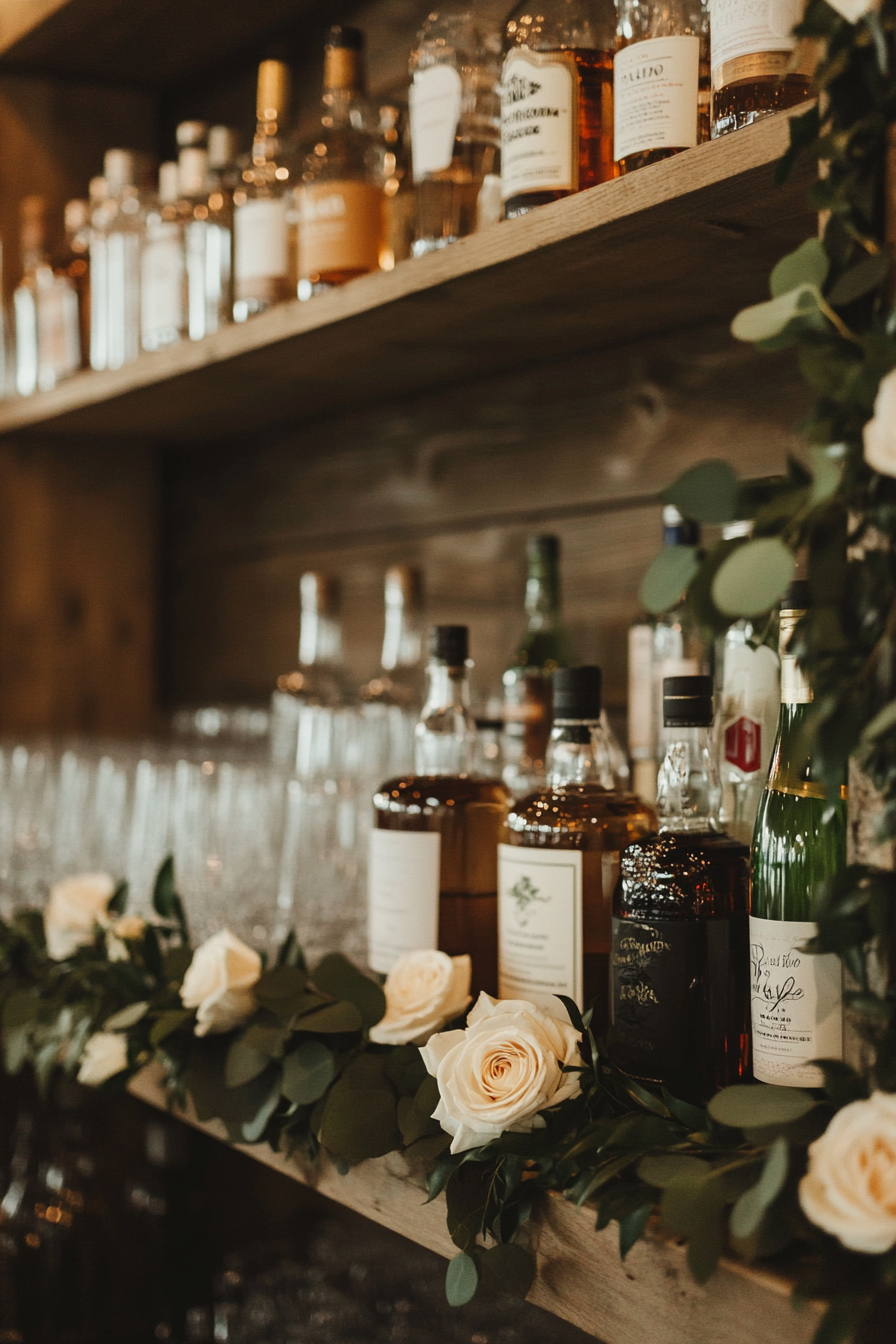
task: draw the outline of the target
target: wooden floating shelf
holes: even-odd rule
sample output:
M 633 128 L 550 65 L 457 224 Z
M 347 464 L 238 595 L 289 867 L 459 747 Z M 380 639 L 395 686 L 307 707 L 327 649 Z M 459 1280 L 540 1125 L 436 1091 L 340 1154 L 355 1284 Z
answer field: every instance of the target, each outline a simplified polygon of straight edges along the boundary
M 774 187 L 773 166 L 789 144 L 788 118 L 782 115 L 472 236 L 429 256 L 362 278 L 303 304 L 297 300 L 206 339 L 142 357 L 122 370 L 81 373 L 50 392 L 0 403 L 0 434 L 30 430 L 57 436 L 126 436 L 173 443 L 201 442 L 293 426 L 331 411 L 425 392 L 430 388 L 505 370 L 531 367 L 534 378 L 562 357 L 713 322 L 728 322 L 740 306 L 767 298 L 771 266 L 814 230 L 807 200 L 813 165 L 804 161 L 783 188 Z
M 539 1269 L 528 1299 L 609 1344 L 786 1344 L 810 1344 L 822 1312 L 812 1304 L 797 1313 L 790 1304 L 788 1281 L 765 1270 L 725 1260 L 705 1288 L 695 1284 L 686 1268 L 684 1248 L 664 1239 L 637 1243 L 624 1262 L 619 1259 L 617 1226 L 595 1233 L 593 1212 L 575 1206 L 558 1197 L 548 1197 L 527 1226 Z M 342 1177 L 328 1161 L 313 1171 L 263 1145 L 239 1146 L 239 1150 L 286 1176 L 450 1259 L 458 1253 L 447 1232 L 443 1197 L 427 1205 L 422 1178 L 399 1153 L 365 1162 Z M 129 1092 L 151 1105 L 167 1111 L 167 1100 L 152 1066 L 131 1080 Z M 189 1114 L 179 1117 L 211 1136 L 223 1140 L 224 1126 L 203 1123 Z

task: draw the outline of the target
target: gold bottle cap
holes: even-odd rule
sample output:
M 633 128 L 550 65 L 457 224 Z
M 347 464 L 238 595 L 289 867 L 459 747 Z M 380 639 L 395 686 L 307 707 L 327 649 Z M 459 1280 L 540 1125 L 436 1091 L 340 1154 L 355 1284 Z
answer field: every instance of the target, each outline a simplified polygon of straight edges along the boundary
M 364 82 L 363 50 L 364 38 L 360 30 L 350 27 L 333 27 L 327 35 L 324 54 L 324 88 L 328 90 L 348 89 L 362 91 Z
M 279 121 L 286 113 L 289 89 L 289 69 L 282 61 L 268 60 L 259 64 L 257 91 L 257 117 L 259 121 Z

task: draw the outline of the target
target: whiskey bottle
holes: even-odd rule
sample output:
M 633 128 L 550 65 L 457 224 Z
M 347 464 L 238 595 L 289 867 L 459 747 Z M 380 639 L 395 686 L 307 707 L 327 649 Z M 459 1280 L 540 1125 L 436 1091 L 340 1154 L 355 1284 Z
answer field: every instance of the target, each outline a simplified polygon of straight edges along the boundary
M 309 570 L 300 577 L 301 616 L 298 649 L 298 668 L 278 677 L 271 703 L 271 747 L 273 760 L 283 764 L 296 765 L 300 711 L 302 705 L 333 707 L 342 703 L 346 695 L 346 681 L 342 658 L 342 629 L 340 615 L 341 593 L 338 579 Z
M 614 156 L 621 174 L 654 163 L 709 139 L 709 14 L 702 0 L 671 0 L 671 4 L 652 0 L 620 0 L 618 11 L 617 46 L 614 62 Z
M 842 966 L 836 954 L 809 955 L 801 949 L 818 931 L 813 917 L 820 884 L 836 876 L 846 863 L 847 806 L 845 786 L 839 798 L 828 798 L 822 785 L 812 778 L 812 762 L 806 747 L 806 721 L 813 692 L 790 646 L 797 625 L 809 608 L 808 584 L 800 580 L 782 600 L 780 613 L 781 711 L 769 776 L 756 819 L 753 845 L 750 905 L 750 950 L 752 982 L 753 1072 L 758 1081 L 791 1086 L 822 1086 L 823 1078 L 813 1059 L 842 1059 Z
M 505 218 L 514 218 L 541 204 L 553 201 L 614 177 L 612 72 L 616 22 L 611 0 L 551 0 L 541 11 L 522 3 L 513 11 L 505 27 L 501 122 L 501 171 Z
M 556 668 L 568 665 L 574 658 L 571 642 L 562 620 L 560 584 L 560 540 L 555 535 L 529 537 L 527 545 L 527 576 L 525 598 L 527 625 L 511 665 L 503 675 L 505 731 L 505 780 L 515 797 L 523 796 L 543 780 L 547 748 L 551 727 L 551 677 Z
M 288 109 L 289 70 L 282 62 L 268 60 L 260 63 L 257 86 L 257 125 L 251 152 L 242 169 L 240 182 L 233 195 L 234 215 L 234 320 L 239 323 L 296 294 L 290 275 L 289 254 L 288 194 L 292 186 L 292 173 L 281 139 L 281 128 Z
M 715 1090 L 744 1076 L 749 1064 L 748 848 L 718 829 L 719 786 L 712 749 L 712 678 L 705 676 L 667 677 L 664 686 L 665 756 L 657 784 L 658 835 L 632 843 L 621 856 L 619 880 L 613 902 L 610 1053 L 619 1070 L 636 1079 L 662 1085 L 682 1099 L 704 1103 Z
M 104 175 L 108 193 L 102 208 L 102 225 L 104 236 L 106 317 L 105 322 L 106 348 L 106 368 L 119 368 L 138 358 L 141 341 L 141 248 L 143 229 L 143 211 L 136 180 L 136 156 L 129 150 L 111 149 L 106 152 L 104 159 Z
M 510 803 L 509 791 L 500 780 L 472 775 L 475 726 L 470 714 L 467 677 L 468 631 L 464 626 L 435 626 L 431 638 L 427 697 L 416 730 L 414 773 L 385 782 L 374 796 L 374 824 L 370 847 L 368 960 L 372 969 L 386 974 L 402 954 L 413 949 L 437 947 L 452 955 L 470 954 L 472 961 L 472 993 L 497 991 L 497 845 Z
M 362 685 L 360 692 L 362 702 L 369 705 L 380 704 L 419 709 L 423 699 L 424 678 L 422 613 L 423 609 L 422 576 L 419 570 L 407 565 L 396 564 L 387 569 L 385 580 L 385 627 L 379 671 Z
M 764 117 L 797 105 L 809 97 L 816 53 L 810 42 L 799 43 L 791 33 L 802 17 L 805 0 L 781 0 L 775 5 L 752 6 L 745 0 L 711 0 L 711 76 L 712 90 L 711 133 L 713 138 L 735 131 Z
M 413 253 L 419 257 L 478 230 L 480 194 L 491 191 L 493 183 L 500 187 L 500 101 L 499 92 L 501 41 L 499 33 L 479 30 L 470 11 L 432 13 L 425 22 L 410 60 L 410 117 L 416 202 L 416 227 Z
M 601 673 L 598 667 L 558 668 L 553 677 L 554 725 L 551 733 L 547 783 L 513 805 L 499 854 L 499 996 L 526 999 L 551 1007 L 557 994 L 568 995 L 582 1007 L 594 1002 L 598 1032 L 606 1028 L 612 897 L 619 870 L 620 853 L 633 841 L 645 837 L 656 828 L 654 811 L 631 794 L 615 791 L 610 748 L 601 725 Z
M 178 343 L 187 332 L 187 287 L 184 227 L 178 208 L 179 186 L 178 162 L 170 161 L 159 165 L 158 198 L 146 210 L 144 238 L 140 261 L 141 273 L 141 316 L 142 348 L 146 351 L 156 351 Z
M 300 193 L 299 250 L 299 298 L 305 297 L 378 269 L 385 238 L 385 213 L 383 188 L 378 178 L 378 152 L 375 135 L 366 127 L 364 114 L 363 33 L 352 27 L 333 27 L 326 38 L 324 60 L 324 83 L 321 123 L 315 144 L 304 160 Z

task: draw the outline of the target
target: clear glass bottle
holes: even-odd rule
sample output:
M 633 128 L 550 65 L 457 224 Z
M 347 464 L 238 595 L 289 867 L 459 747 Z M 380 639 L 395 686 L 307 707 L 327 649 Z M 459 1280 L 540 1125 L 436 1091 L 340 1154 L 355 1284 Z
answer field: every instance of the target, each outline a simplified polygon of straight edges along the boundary
M 295 765 L 300 709 L 303 704 L 333 706 L 343 702 L 348 694 L 342 654 L 342 629 L 340 615 L 341 593 L 338 579 L 310 570 L 300 577 L 301 616 L 298 649 L 298 668 L 278 677 L 271 703 L 271 747 L 273 760 L 283 764 Z
M 817 933 L 814 917 L 820 885 L 834 878 L 846 863 L 847 807 L 845 784 L 839 798 L 828 799 L 823 786 L 812 778 L 812 762 L 806 746 L 806 724 L 813 692 L 790 645 L 797 627 L 810 605 L 808 584 L 802 581 L 793 584 L 780 606 L 781 710 L 769 775 L 759 808 L 753 840 L 750 909 L 750 951 L 752 980 L 753 1070 L 758 1081 L 799 1087 L 823 1085 L 823 1074 L 810 1060 L 843 1058 L 842 964 L 836 954 L 812 955 L 802 951 L 803 945 Z
M 712 747 L 712 679 L 707 676 L 668 677 L 664 684 L 665 756 L 657 784 L 658 834 L 630 845 L 621 856 L 619 881 L 613 901 L 610 1053 L 620 1071 L 642 1081 L 663 1085 L 679 1098 L 704 1104 L 715 1090 L 744 1078 L 749 1066 L 749 940 L 748 917 L 749 849 L 720 830 L 718 819 L 720 791 Z
M 601 671 L 597 667 L 558 668 L 553 677 L 554 721 L 550 742 L 547 783 L 513 805 L 499 854 L 499 995 L 556 1007 L 553 996 L 564 993 L 582 1006 L 595 1005 L 595 1029 L 602 1035 L 607 1022 L 611 905 L 622 850 L 656 829 L 654 811 L 633 795 L 616 791 L 610 748 L 601 724 Z
M 510 666 L 503 674 L 505 737 L 504 749 L 505 763 L 504 778 L 516 798 L 526 794 L 544 779 L 547 748 L 550 735 L 552 710 L 551 680 L 554 669 L 570 664 L 574 657 L 571 641 L 562 620 L 560 580 L 560 540 L 554 534 L 529 537 L 527 544 L 527 575 L 525 599 L 527 626 Z
M 434 12 L 426 19 L 410 59 L 410 115 L 416 202 L 415 256 L 423 255 L 478 230 L 480 197 L 500 187 L 500 94 L 501 36 L 496 30 L 481 30 L 471 9 L 454 12 Z
M 411 256 L 414 235 L 415 191 L 411 175 L 410 148 L 407 109 L 392 103 L 379 106 L 377 128 L 380 163 L 378 178 L 384 196 L 385 228 L 383 245 L 380 255 L 380 268 L 387 271 L 393 269 L 396 263 Z
M 220 305 L 220 278 L 215 265 L 210 263 L 209 253 L 213 228 L 208 201 L 210 190 L 210 176 L 207 123 L 199 121 L 189 121 L 178 124 L 176 138 L 179 149 L 178 158 L 176 216 L 182 232 L 185 263 L 185 334 L 192 340 L 198 340 L 217 329 Z M 210 283 L 215 291 L 209 294 Z
M 653 654 L 652 667 L 654 714 L 653 722 L 654 760 L 658 768 L 663 759 L 663 681 L 670 676 L 707 674 L 710 670 L 709 652 L 705 639 L 683 600 L 655 619 L 653 630 Z M 666 505 L 663 509 L 663 545 L 697 547 L 700 543 L 700 531 L 698 525 L 684 518 L 674 506 Z
M 452 955 L 470 954 L 472 961 L 472 994 L 497 992 L 497 844 L 510 804 L 510 793 L 500 780 L 472 774 L 476 729 L 469 710 L 469 688 L 467 680 L 468 631 L 464 626 L 435 626 L 432 633 L 427 696 L 416 730 L 415 772 L 385 782 L 374 796 L 374 828 L 371 834 L 369 878 L 369 965 L 376 971 L 387 973 L 401 954 L 414 949 L 437 947 Z
M 375 675 L 363 684 L 360 691 L 362 703 L 399 705 L 404 708 L 418 707 L 422 704 L 424 684 L 424 648 L 422 575 L 419 569 L 398 563 L 387 570 L 385 578 L 385 624 L 380 669 Z
M 15 390 L 14 349 L 11 327 L 6 307 L 5 294 L 4 247 L 2 238 L 0 238 L 0 400 L 13 395 Z
M 614 60 L 614 156 L 622 174 L 666 158 L 709 139 L 709 13 L 704 0 L 619 0 L 616 52 Z
M 515 9 L 505 25 L 502 95 L 501 175 L 505 215 L 508 219 L 616 176 L 613 154 L 613 102 L 612 71 L 617 17 L 611 0 L 551 0 L 540 12 L 524 3 Z
M 90 326 L 89 359 L 90 367 L 99 370 L 106 368 L 108 359 L 108 278 L 106 236 L 111 217 L 112 207 L 108 199 L 108 185 L 104 176 L 95 176 L 89 184 L 90 221 L 89 244 L 90 291 Z
M 654 620 L 642 611 L 635 619 L 628 631 L 628 743 L 632 766 L 632 787 L 637 795 L 651 802 L 655 800 L 656 786 L 656 745 L 653 672 Z
M 37 274 L 40 268 L 47 266 L 46 245 L 46 200 L 40 196 L 27 196 L 20 202 L 20 226 L 21 278 L 13 294 L 13 308 L 15 327 L 16 367 L 16 390 L 19 396 L 31 396 L 38 388 L 38 321 L 37 316 L 38 294 Z
M 187 334 L 187 275 L 183 221 L 179 209 L 179 174 L 177 162 L 171 161 L 160 164 L 158 180 L 158 198 L 146 210 L 145 231 L 141 253 L 141 321 L 143 350 L 153 352 L 178 343 Z
M 307 299 L 318 292 L 378 269 L 385 240 L 386 219 L 383 188 L 380 178 L 381 157 L 377 143 L 378 135 L 367 127 L 364 104 L 363 35 L 357 28 L 333 27 L 325 42 L 321 125 L 314 146 L 304 159 L 300 192 L 299 249 L 299 298 Z
M 90 201 L 75 199 L 66 203 L 64 213 L 65 237 L 65 252 L 58 265 L 57 272 L 67 278 L 75 290 L 78 306 L 78 323 L 79 367 L 89 367 L 91 295 L 91 284 L 89 259 L 90 247 Z
M 205 331 L 209 334 L 219 330 L 233 320 L 234 288 L 233 259 L 234 194 L 240 180 L 237 158 L 237 134 L 227 126 L 217 125 L 210 128 L 208 136 L 208 221 L 205 236 Z M 295 261 L 289 267 L 290 275 L 295 273 Z
M 294 277 L 290 274 L 288 199 L 293 184 L 291 165 L 281 137 L 281 130 L 288 110 L 289 88 L 289 70 L 281 61 L 263 61 L 259 67 L 257 89 L 257 126 L 251 154 L 242 169 L 240 182 L 233 195 L 234 215 L 234 320 L 240 322 L 287 299 L 295 297 Z
M 798 44 L 791 31 L 802 19 L 806 0 L 778 0 L 777 4 L 760 6 L 746 4 L 743 0 L 711 0 L 711 31 L 712 137 L 716 138 L 741 128 L 767 116 L 794 106 L 808 98 L 817 54 L 811 43 Z
M 141 247 L 143 231 L 143 211 L 135 176 L 136 166 L 135 154 L 127 150 L 111 149 L 104 156 L 104 173 L 108 194 L 103 206 L 106 295 L 106 368 L 121 368 L 138 357 L 141 343 Z

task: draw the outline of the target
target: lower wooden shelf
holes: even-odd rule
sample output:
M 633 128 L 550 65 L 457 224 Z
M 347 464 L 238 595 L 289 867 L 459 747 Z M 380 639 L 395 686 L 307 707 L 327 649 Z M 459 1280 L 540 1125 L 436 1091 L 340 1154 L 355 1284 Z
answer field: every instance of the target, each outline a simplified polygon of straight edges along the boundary
M 687 1270 L 683 1247 L 662 1238 L 636 1244 L 624 1263 L 619 1258 L 616 1226 L 595 1233 L 593 1213 L 551 1196 L 531 1221 L 528 1229 L 539 1270 L 528 1299 L 609 1344 L 778 1344 L 810 1344 L 821 1310 L 811 1305 L 796 1313 L 789 1302 L 790 1285 L 785 1279 L 766 1270 L 726 1261 L 704 1288 L 694 1283 Z M 427 1204 L 421 1175 L 399 1154 L 365 1162 L 342 1177 L 327 1160 L 313 1170 L 262 1145 L 239 1145 L 240 1151 L 333 1200 L 448 1258 L 458 1254 L 447 1232 L 443 1198 Z M 162 1110 L 169 1109 L 158 1075 L 151 1067 L 132 1079 L 129 1089 L 134 1096 Z M 223 1125 L 200 1123 L 192 1113 L 178 1113 L 183 1120 L 215 1138 L 224 1139 Z

